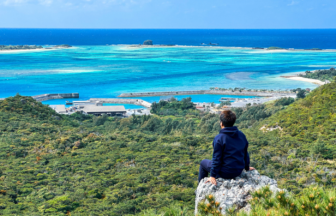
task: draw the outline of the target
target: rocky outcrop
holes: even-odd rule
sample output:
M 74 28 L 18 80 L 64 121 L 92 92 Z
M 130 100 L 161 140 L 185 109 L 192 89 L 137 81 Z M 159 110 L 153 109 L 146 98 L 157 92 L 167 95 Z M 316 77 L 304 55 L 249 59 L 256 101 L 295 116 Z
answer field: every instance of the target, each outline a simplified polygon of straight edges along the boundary
M 212 194 L 215 200 L 220 203 L 218 207 L 221 207 L 222 214 L 225 214 L 225 210 L 233 206 L 237 209 L 243 209 L 249 211 L 250 207 L 247 201 L 251 198 L 250 194 L 254 191 L 265 186 L 269 185 L 271 191 L 274 192 L 281 191 L 277 186 L 277 181 L 266 176 L 261 176 L 256 170 L 248 172 L 244 171 L 243 170 L 242 174 L 234 179 L 230 180 L 219 178 L 217 180 L 217 186 L 210 183 L 205 183 L 208 178 L 204 178 L 199 184 L 197 188 L 195 202 L 195 215 L 198 210 L 198 204 L 203 201 L 204 201 L 206 196 Z
M 143 42 L 143 45 L 153 45 L 153 44 L 152 40 L 147 40 Z

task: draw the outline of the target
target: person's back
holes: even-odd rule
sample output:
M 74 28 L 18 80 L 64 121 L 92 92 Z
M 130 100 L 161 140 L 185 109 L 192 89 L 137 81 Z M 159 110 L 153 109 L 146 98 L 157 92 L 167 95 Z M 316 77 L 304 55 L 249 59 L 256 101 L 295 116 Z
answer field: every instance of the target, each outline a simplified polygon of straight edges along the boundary
M 205 177 L 207 177 L 209 171 L 211 176 L 210 181 L 215 184 L 216 182 L 215 178 L 220 178 L 229 179 L 234 178 L 241 174 L 244 168 L 248 171 L 254 169 L 253 167 L 249 168 L 250 162 L 249 155 L 247 151 L 248 147 L 248 142 L 245 136 L 237 127 L 233 126 L 235 122 L 236 118 L 235 114 L 230 111 L 223 111 L 220 117 L 221 125 L 221 129 L 219 134 L 214 138 L 213 145 L 213 160 L 203 160 L 201 163 L 199 175 L 199 181 Z

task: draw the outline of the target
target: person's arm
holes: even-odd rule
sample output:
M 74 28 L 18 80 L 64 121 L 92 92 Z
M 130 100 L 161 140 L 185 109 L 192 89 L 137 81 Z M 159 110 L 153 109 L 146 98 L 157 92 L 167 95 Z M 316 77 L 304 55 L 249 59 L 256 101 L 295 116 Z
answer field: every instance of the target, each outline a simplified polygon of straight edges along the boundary
M 212 165 L 210 172 L 210 177 L 216 178 L 218 174 L 222 164 L 222 160 L 223 154 L 224 146 L 221 142 L 220 139 L 216 138 L 215 137 L 213 144 L 213 148 L 214 148 L 213 152 Z

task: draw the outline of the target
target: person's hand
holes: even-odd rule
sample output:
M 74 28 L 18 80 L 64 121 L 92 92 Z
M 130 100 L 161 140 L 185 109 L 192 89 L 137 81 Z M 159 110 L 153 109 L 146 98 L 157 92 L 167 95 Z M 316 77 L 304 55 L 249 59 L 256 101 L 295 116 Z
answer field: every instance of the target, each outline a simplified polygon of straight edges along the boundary
M 210 182 L 215 185 L 217 185 L 216 180 L 214 177 L 210 177 L 205 183 Z
M 250 171 L 255 170 L 255 168 L 254 167 L 250 167 L 249 170 Z

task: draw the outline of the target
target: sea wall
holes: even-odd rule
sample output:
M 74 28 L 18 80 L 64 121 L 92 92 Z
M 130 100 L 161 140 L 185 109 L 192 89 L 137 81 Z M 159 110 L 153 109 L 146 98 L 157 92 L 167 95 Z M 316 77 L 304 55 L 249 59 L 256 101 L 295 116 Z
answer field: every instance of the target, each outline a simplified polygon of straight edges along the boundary
M 131 104 L 143 106 L 147 108 L 149 108 L 151 107 L 151 103 L 148 102 L 140 99 L 122 99 L 114 98 L 116 99 L 110 98 L 91 98 L 89 101 L 96 104 L 96 103 L 101 104 L 105 103 L 118 104 Z
M 38 101 L 43 101 L 55 99 L 72 98 L 79 98 L 79 93 L 62 93 L 58 94 L 45 94 L 33 96 L 34 99 Z
M 210 90 L 196 90 L 194 91 L 179 91 L 159 92 L 153 92 L 133 93 L 123 93 L 118 96 L 119 97 L 136 97 L 157 96 L 164 96 L 185 95 L 206 94 L 225 95 L 231 95 L 252 96 L 266 97 L 281 96 L 294 96 L 295 94 L 296 93 L 286 92 L 288 91 L 271 92 L 251 91 L 230 91 Z

